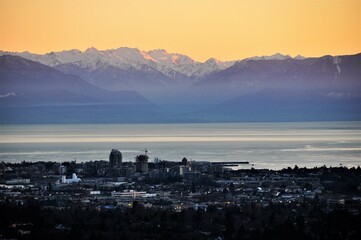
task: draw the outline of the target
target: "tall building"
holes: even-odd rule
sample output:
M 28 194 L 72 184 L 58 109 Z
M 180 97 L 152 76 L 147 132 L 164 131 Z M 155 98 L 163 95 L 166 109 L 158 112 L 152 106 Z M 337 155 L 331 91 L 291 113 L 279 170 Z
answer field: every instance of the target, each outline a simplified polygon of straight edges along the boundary
M 138 155 L 136 158 L 136 171 L 138 172 L 147 173 L 148 171 L 148 156 L 146 155 Z
M 121 152 L 117 149 L 112 149 L 110 154 L 109 157 L 110 166 L 111 168 L 116 167 L 120 167 L 122 162 L 122 156 Z

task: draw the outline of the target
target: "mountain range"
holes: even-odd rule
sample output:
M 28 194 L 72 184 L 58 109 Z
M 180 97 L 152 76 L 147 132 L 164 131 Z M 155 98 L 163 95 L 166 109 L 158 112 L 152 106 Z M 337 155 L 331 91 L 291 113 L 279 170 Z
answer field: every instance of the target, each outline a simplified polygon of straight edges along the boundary
M 317 58 L 307 58 L 300 56 L 293 58 L 287 55 L 278 54 L 224 62 L 212 58 L 204 62 L 198 62 L 185 55 L 169 53 L 164 50 L 143 51 L 132 48 L 121 48 L 101 51 L 94 48 L 90 48 L 85 51 L 73 50 L 49 53 L 42 55 L 27 52 L 17 53 L 0 51 L 0 74 L 1 78 L 0 101 L 2 112 L 1 121 L 5 123 L 18 122 L 38 122 L 44 121 L 54 122 L 49 112 L 69 117 L 58 117 L 55 122 L 138 122 L 231 121 L 245 121 L 360 120 L 361 78 L 361 54 L 341 56 L 325 56 Z

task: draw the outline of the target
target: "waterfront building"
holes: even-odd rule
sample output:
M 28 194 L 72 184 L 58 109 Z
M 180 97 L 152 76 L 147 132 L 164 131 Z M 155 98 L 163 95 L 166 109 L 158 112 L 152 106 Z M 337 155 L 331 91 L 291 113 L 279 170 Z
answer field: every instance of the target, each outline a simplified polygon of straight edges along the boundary
M 148 156 L 146 155 L 138 155 L 136 158 L 136 170 L 137 172 L 146 173 L 148 172 Z
M 110 154 L 109 157 L 109 163 L 111 168 L 118 167 L 120 167 L 122 162 L 122 153 L 117 149 L 112 149 Z

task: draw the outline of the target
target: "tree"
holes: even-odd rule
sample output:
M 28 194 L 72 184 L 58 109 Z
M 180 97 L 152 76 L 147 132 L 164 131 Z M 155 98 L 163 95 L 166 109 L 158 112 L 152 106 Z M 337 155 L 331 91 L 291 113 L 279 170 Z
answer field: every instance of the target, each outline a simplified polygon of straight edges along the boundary
M 234 186 L 233 182 L 231 182 L 229 188 L 230 192 L 234 192 L 235 189 Z
M 52 190 L 52 185 L 49 181 L 48 184 L 48 190 L 50 193 L 53 189 Z
M 195 183 L 193 182 L 192 181 L 191 192 L 194 193 L 196 192 L 195 186 Z

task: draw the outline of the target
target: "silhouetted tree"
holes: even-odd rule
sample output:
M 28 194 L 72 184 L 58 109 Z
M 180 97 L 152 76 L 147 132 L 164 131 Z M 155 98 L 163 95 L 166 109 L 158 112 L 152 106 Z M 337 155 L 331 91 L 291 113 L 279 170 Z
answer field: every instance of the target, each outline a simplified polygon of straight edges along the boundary
M 233 182 L 231 182 L 229 188 L 230 192 L 234 192 L 235 189 L 234 186 Z
M 196 183 L 192 182 L 191 191 L 193 193 L 197 192 L 196 191 L 195 184 Z

